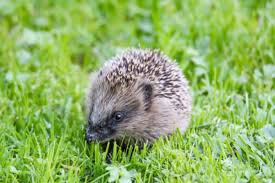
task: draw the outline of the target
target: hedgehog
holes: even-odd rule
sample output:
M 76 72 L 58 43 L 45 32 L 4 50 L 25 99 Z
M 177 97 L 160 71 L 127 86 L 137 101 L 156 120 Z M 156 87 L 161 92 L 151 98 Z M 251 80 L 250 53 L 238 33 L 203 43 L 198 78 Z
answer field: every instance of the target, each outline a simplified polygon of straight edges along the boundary
M 190 94 L 188 82 L 176 62 L 171 60 L 164 53 L 159 50 L 152 49 L 130 48 L 123 51 L 112 58 L 97 72 L 92 76 L 86 99 L 87 119 L 88 123 L 86 129 L 86 139 L 87 143 L 96 142 L 102 143 L 114 140 L 128 139 L 132 142 L 146 143 L 150 144 L 160 137 L 169 136 L 178 129 L 184 133 L 188 126 L 190 120 L 192 99 Z

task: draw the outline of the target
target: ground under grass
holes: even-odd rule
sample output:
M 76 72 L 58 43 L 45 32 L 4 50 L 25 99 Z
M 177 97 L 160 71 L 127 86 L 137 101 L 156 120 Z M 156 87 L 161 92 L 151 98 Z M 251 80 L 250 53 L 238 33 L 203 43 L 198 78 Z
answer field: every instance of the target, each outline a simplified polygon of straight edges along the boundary
M 235 0 L 211 1 L 207 0 L 191 1 L 126 1 L 121 0 L 107 1 L 102 0 L 96 1 L 51 0 L 47 1 L 11 0 L 0 0 L 0 7 L 0 182 L 104 182 L 108 181 L 127 182 L 131 181 L 144 182 L 275 182 L 275 176 L 275 15 L 275 1 L 269 0 L 239 1 Z M 134 150 L 133 155 L 129 155 L 131 149 L 127 152 L 122 152 L 117 146 L 113 150 L 112 164 L 107 164 L 105 160 L 106 154 L 97 143 L 89 146 L 84 142 L 84 128 L 85 124 L 84 99 L 89 73 L 97 69 L 106 59 L 115 54 L 117 50 L 127 47 L 158 48 L 178 62 L 190 83 L 194 99 L 192 123 L 185 135 L 175 133 L 171 139 L 159 139 L 151 149 Z

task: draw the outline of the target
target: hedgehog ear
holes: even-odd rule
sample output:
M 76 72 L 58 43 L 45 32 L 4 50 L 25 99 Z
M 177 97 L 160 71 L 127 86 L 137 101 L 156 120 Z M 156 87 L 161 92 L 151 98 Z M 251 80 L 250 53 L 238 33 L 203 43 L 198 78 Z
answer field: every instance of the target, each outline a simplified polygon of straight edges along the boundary
M 145 111 L 149 110 L 151 106 L 152 102 L 153 92 L 153 88 L 152 84 L 148 83 L 142 83 L 140 86 L 142 90 L 143 96 L 144 105 Z

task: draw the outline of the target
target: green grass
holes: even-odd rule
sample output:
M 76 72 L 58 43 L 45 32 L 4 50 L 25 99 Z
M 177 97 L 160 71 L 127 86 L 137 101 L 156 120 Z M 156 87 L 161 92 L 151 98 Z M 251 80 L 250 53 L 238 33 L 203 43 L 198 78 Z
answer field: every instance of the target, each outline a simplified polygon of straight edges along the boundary
M 191 1 L 192 0 L 170 2 L 166 1 L 126 1 L 121 0 L 107 1 L 103 0 L 95 1 L 51 0 L 47 1 L 11 0 L 0 0 L 0 182 L 105 182 L 111 179 L 122 182 L 132 181 L 143 182 L 275 182 L 275 33 L 275 0 L 233 0 L 211 1 L 207 0 Z M 134 150 L 132 158 L 130 152 L 123 152 L 115 145 L 112 165 L 105 162 L 106 154 L 97 143 L 89 146 L 84 142 L 85 112 L 84 107 L 84 98 L 90 72 L 95 70 L 118 50 L 127 47 L 158 48 L 177 61 L 190 81 L 194 102 L 192 124 L 184 135 L 176 133 L 169 139 L 159 139 L 151 149 Z

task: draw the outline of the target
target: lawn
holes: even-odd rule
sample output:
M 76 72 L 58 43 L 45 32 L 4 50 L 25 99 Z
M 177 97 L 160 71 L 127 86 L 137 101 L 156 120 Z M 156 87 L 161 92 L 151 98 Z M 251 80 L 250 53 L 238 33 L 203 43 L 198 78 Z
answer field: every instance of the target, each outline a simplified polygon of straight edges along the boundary
M 0 182 L 131 182 L 275 182 L 275 0 L 223 0 L 219 1 L 203 0 L 148 1 L 104 0 L 77 1 L 71 0 L 0 0 Z M 105 161 L 107 152 L 98 144 L 87 145 L 84 140 L 85 120 L 84 100 L 90 72 L 97 70 L 104 62 L 118 51 L 126 47 L 158 48 L 178 62 L 190 82 L 193 98 L 193 110 L 191 124 L 185 134 L 176 133 L 169 139 L 160 139 L 150 148 L 139 149 L 133 147 L 124 152 L 118 146 L 114 146 L 111 165 Z

